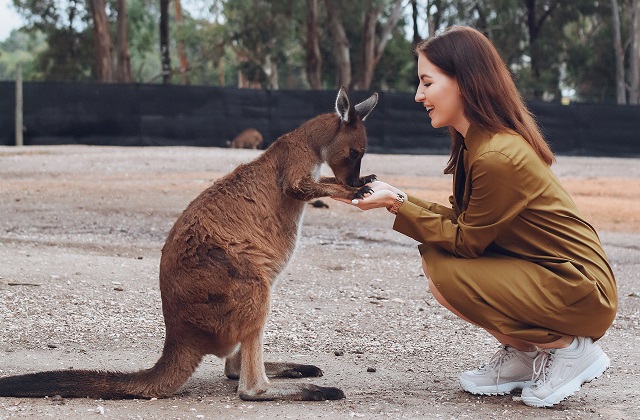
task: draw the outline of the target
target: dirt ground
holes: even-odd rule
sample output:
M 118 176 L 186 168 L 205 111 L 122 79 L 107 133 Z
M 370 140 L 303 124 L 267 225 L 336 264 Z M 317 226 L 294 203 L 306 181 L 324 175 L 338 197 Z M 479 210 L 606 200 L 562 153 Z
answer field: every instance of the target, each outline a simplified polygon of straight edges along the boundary
M 343 389 L 347 399 L 327 402 L 243 402 L 234 393 L 236 382 L 224 378 L 222 360 L 208 356 L 180 393 L 169 399 L 119 401 L 56 399 L 0 398 L 0 419 L 25 417 L 32 418 L 83 419 L 91 417 L 161 419 L 230 418 L 257 419 L 285 418 L 532 419 L 640 419 L 640 192 L 640 159 L 559 157 L 554 169 L 583 212 L 599 232 L 619 283 L 620 304 L 617 318 L 601 344 L 613 362 L 607 373 L 553 409 L 535 409 L 524 406 L 517 396 L 479 397 L 462 392 L 456 380 L 460 372 L 483 364 L 496 351 L 497 343 L 477 329 L 460 321 L 438 305 L 427 289 L 415 242 L 391 230 L 393 217 L 384 210 L 363 212 L 351 206 L 326 199 L 327 208 L 307 207 L 298 251 L 276 286 L 265 341 L 266 359 L 295 361 L 320 365 L 325 376 L 307 381 Z M 217 178 L 260 152 L 211 148 L 131 148 L 72 146 L 0 148 L 0 376 L 50 369 L 83 368 L 130 370 L 152 366 L 160 354 L 164 332 L 157 281 L 160 250 L 172 223 L 192 198 Z M 449 176 L 441 175 L 447 156 L 366 155 L 362 173 L 376 173 L 381 178 L 424 198 L 446 202 L 452 184 Z

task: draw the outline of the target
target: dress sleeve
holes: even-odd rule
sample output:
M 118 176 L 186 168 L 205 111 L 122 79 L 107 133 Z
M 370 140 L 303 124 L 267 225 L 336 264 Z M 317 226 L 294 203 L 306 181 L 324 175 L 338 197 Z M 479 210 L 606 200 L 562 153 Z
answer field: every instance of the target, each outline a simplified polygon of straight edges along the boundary
M 485 153 L 476 159 L 469 171 L 472 189 L 467 207 L 456 219 L 451 219 L 435 211 L 435 207 L 422 207 L 411 201 L 404 203 L 399 209 L 393 229 L 422 243 L 439 247 L 459 257 L 474 258 L 480 255 L 502 232 L 506 230 L 511 222 L 528 204 L 528 196 L 516 167 L 509 157 L 499 152 L 492 151 Z
M 441 215 L 451 220 L 455 220 L 456 216 L 454 211 L 452 207 L 447 207 L 443 205 L 419 199 L 419 198 L 409 195 L 407 198 L 409 202 L 410 202 L 420 207 Z

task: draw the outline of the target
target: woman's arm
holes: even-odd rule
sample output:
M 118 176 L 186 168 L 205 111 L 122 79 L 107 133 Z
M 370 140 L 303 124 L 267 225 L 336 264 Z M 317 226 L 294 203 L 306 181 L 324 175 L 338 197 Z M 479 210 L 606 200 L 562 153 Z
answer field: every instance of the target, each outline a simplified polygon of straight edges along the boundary
M 440 214 L 411 203 L 404 203 L 397 213 L 394 229 L 420 242 L 437 246 L 457 256 L 471 258 L 479 256 L 509 225 L 514 218 L 526 207 L 529 197 L 526 189 L 520 180 L 524 175 L 519 173 L 511 159 L 500 152 L 487 152 L 475 160 L 471 173 L 472 190 L 467 208 L 454 221 Z

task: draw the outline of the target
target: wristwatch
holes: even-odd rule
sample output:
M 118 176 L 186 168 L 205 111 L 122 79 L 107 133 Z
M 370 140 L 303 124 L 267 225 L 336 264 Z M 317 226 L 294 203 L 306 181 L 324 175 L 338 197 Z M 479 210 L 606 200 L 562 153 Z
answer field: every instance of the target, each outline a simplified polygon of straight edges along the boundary
M 394 203 L 389 207 L 386 209 L 392 214 L 396 215 L 399 209 L 405 200 L 405 196 L 401 193 L 397 193 L 396 196 Z

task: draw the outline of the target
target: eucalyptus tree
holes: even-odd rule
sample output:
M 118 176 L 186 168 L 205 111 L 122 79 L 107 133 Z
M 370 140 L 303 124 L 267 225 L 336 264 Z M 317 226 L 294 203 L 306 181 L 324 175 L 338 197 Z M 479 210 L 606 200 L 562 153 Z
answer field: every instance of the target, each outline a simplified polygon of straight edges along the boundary
M 119 56 L 117 74 L 120 75 L 119 81 L 128 81 L 128 49 L 126 9 L 126 2 L 119 0 L 117 6 L 102 0 L 30 0 L 14 0 L 15 7 L 27 23 L 28 30 L 37 31 L 45 34 L 49 48 L 37 57 L 43 72 L 43 77 L 49 80 L 81 80 L 91 78 L 106 82 L 114 81 L 114 50 L 111 33 L 111 25 L 120 18 L 118 46 Z M 92 56 L 93 60 L 87 60 L 88 55 Z
M 86 58 L 91 57 L 92 44 L 92 37 L 88 30 L 91 19 L 83 1 L 73 0 L 13 0 L 17 11 L 26 23 L 26 28 L 32 35 L 39 34 L 44 35 L 47 47 L 43 49 L 34 57 L 35 67 L 40 70 L 34 78 L 40 80 L 83 80 L 91 76 L 94 67 L 92 62 Z
M 278 89 L 280 85 L 279 75 L 282 68 L 299 61 L 305 52 L 297 38 L 298 26 L 303 24 L 304 3 L 285 0 L 225 0 L 223 11 L 226 22 L 231 47 L 235 54 L 238 67 L 238 86 L 249 88 L 265 88 Z

